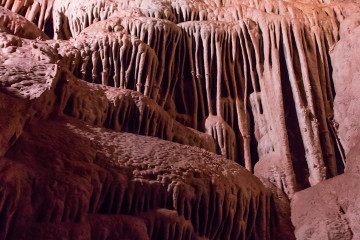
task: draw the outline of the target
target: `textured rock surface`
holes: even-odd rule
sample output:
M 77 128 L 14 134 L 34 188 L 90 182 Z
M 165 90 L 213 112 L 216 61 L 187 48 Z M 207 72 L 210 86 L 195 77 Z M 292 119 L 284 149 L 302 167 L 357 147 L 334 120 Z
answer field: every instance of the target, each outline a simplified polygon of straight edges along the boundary
M 337 132 L 339 137 L 336 142 L 342 143 L 343 148 L 341 153 L 346 163 L 345 173 L 332 179 L 326 181 L 303 191 L 296 193 L 292 203 L 292 221 L 296 229 L 295 234 L 298 239 L 359 239 L 360 235 L 359 220 L 360 222 L 359 175 L 360 171 L 359 118 L 359 67 L 356 63 L 358 58 L 360 30 L 359 24 L 360 16 L 358 12 L 354 12 L 340 24 L 340 40 L 335 46 L 331 53 L 331 57 L 333 69 L 333 75 L 336 94 L 334 105 L 335 119 L 332 131 Z
M 6 32 L 20 37 L 32 39 L 35 39 L 39 37 L 44 39 L 48 39 L 48 36 L 46 34 L 36 27 L 37 26 L 23 17 L 9 10 L 2 7 L 0 7 L 0 28 L 2 32 Z
M 359 226 L 360 216 L 359 181 L 359 174 L 354 174 L 346 173 L 326 181 L 314 187 L 296 193 L 292 202 L 292 221 L 296 229 L 295 234 L 298 239 L 360 239 L 360 230 Z
M 1 237 L 11 239 L 25 239 L 30 235 L 36 238 L 98 239 L 136 237 L 147 239 L 166 238 L 164 234 L 168 234 L 168 239 L 194 239 L 202 237 L 213 238 L 245 238 L 266 239 L 270 237 L 270 221 L 277 221 L 269 216 L 270 194 L 258 179 L 239 165 L 220 156 L 201 149 L 148 137 L 118 132 L 122 127 L 130 132 L 138 128 L 137 134 L 157 135 L 164 138 L 171 137 L 184 144 L 195 145 L 214 150 L 214 143 L 209 136 L 176 123 L 161 107 L 138 92 L 90 84 L 77 79 L 68 72 L 68 61 L 63 57 L 63 63 L 52 64 L 60 60 L 53 42 L 33 42 L 13 36 L 14 41 L 21 44 L 10 46 L 15 51 L 8 51 L 3 47 L 2 82 L 2 112 L 13 112 L 15 116 L 6 113 L 2 134 L 5 143 L 1 159 Z M 120 117 L 115 114 L 120 104 L 127 105 L 136 112 L 122 110 Z M 18 55 L 29 60 L 27 65 L 19 65 Z M 83 123 L 108 126 L 115 130 L 108 130 Z M 114 116 L 114 127 L 104 120 Z M 11 111 L 12 103 L 16 103 L 19 111 Z M 132 224 L 130 233 L 123 229 Z M 156 115 L 160 120 L 152 120 L 152 115 Z M 134 120 L 122 122 L 126 117 Z M 61 117 L 64 113 L 73 117 Z M 135 117 L 141 118 L 136 125 Z M 16 133 L 3 134 L 11 130 Z M 158 128 L 155 123 L 162 124 Z
M 205 134 L 184 126 L 172 119 L 167 112 L 160 107 L 152 100 L 135 91 L 127 90 L 119 90 L 103 86 L 91 85 L 79 80 L 69 74 L 65 77 L 68 81 L 58 85 L 63 97 L 61 100 L 61 111 L 68 115 L 92 124 L 105 127 L 113 130 L 130 132 L 142 135 L 151 136 L 188 145 L 200 147 L 212 152 L 216 152 L 214 141 L 209 135 Z
M 16 142 L 16 139 L 21 135 L 22 129 L 28 120 L 32 118 L 36 115 L 46 117 L 52 109 L 55 99 L 53 92 L 53 88 L 56 84 L 59 78 L 58 67 L 55 62 L 58 57 L 56 51 L 45 44 L 39 44 L 35 41 L 32 41 L 4 33 L 0 33 L 1 42 L 3 42 L 0 54 L 0 89 L 1 87 L 0 95 L 1 99 L 0 108 L 2 114 L 0 116 L 1 121 L 0 124 L 1 133 L 0 138 L 0 156 L 3 156 L 11 145 Z
M 360 8 L 357 2 L 252 0 L 239 1 L 183 0 L 88 0 L 2 0 L 0 11 L 0 239 L 93 239 L 294 239 L 294 231 L 298 239 L 359 239 L 359 209 L 357 195 L 359 169 L 359 84 L 358 53 Z
M 119 214 L 134 215 L 145 221 L 150 239 L 157 239 L 153 236 L 161 233 L 157 231 L 171 231 L 173 227 L 180 234 L 189 234 L 189 236 L 206 236 L 212 238 L 216 236 L 240 238 L 249 237 L 264 239 L 270 235 L 267 227 L 270 217 L 266 210 L 270 203 L 269 195 L 259 180 L 236 164 L 221 157 L 201 150 L 148 137 L 116 132 L 86 125 L 79 121 L 67 118 L 54 121 L 32 121 L 16 144 L 6 155 L 7 159 L 1 159 L 8 164 L 12 163 L 23 172 L 15 176 L 23 183 L 12 187 L 19 191 L 19 198 L 15 203 L 18 210 L 15 214 L 8 235 L 16 234 L 17 225 L 27 228 L 26 224 L 38 223 L 65 223 L 80 224 L 85 223 L 89 214 Z M 92 224 L 91 229 L 98 234 L 97 226 Z M 3 209 L 12 209 L 5 201 Z M 33 189 L 27 186 L 35 185 Z
M 360 74 L 360 68 L 357 63 L 360 59 L 359 55 L 360 51 L 358 47 L 360 42 L 360 26 L 359 28 L 360 13 L 356 13 L 352 15 L 342 23 L 340 28 L 342 36 L 341 40 L 336 45 L 331 53 L 333 71 L 334 83 L 337 95 L 334 103 L 335 117 L 336 122 L 338 122 L 338 128 L 339 138 L 343 146 L 345 155 L 359 142 L 360 138 L 359 104 L 360 104 L 359 94 L 360 90 L 359 84 Z

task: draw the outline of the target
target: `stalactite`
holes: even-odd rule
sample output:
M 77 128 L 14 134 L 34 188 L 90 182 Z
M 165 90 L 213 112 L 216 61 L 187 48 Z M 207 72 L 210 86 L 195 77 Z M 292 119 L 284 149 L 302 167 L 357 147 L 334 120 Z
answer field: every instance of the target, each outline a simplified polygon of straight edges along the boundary
M 287 185 L 295 189 L 294 176 L 285 122 L 271 115 L 271 107 L 266 103 L 273 99 L 277 102 L 280 119 L 284 119 L 284 113 L 281 94 L 277 94 L 275 99 L 270 95 L 281 92 L 281 78 L 276 72 L 279 67 L 279 54 L 286 54 L 287 61 L 286 65 L 293 94 L 303 142 L 306 147 L 308 165 L 310 169 L 310 182 L 314 184 L 325 179 L 327 174 L 333 176 L 337 174 L 333 140 L 329 132 L 326 120 L 331 115 L 332 93 L 326 53 L 329 47 L 337 38 L 336 14 L 330 8 L 291 3 L 263 2 L 255 3 L 250 1 L 239 4 L 227 2 L 212 4 L 199 2 L 195 4 L 186 1 L 160 2 L 150 11 L 149 2 L 141 1 L 131 3 L 124 1 L 114 3 L 92 2 L 77 5 L 70 2 L 55 3 L 54 16 L 54 28 L 63 27 L 63 32 L 59 32 L 58 38 L 66 38 L 79 35 L 73 40 L 75 48 L 86 49 L 70 53 L 74 58 L 69 69 L 77 76 L 89 81 L 106 85 L 137 90 L 151 97 L 186 125 L 206 132 L 205 122 L 210 114 L 224 120 L 225 125 L 219 122 L 218 126 L 224 126 L 229 136 L 236 135 L 228 139 L 231 143 L 218 142 L 219 149 L 235 144 L 236 152 L 227 148 L 225 155 L 244 165 L 250 170 L 254 164 L 251 159 L 250 132 L 248 108 L 248 99 L 252 91 L 258 96 L 254 102 L 257 112 L 264 116 L 261 121 L 255 123 L 256 128 L 265 128 L 261 124 L 267 124 L 266 131 L 258 136 L 260 154 L 272 151 L 284 154 L 284 176 L 290 181 Z M 82 30 L 96 21 L 110 19 L 101 30 L 116 38 L 108 37 L 90 43 L 91 29 L 102 23 L 95 24 L 80 34 Z M 149 20 L 142 16 L 162 18 L 177 22 L 196 20 L 212 20 L 239 21 L 231 23 L 209 21 L 181 23 L 182 33 L 171 23 L 164 20 Z M 132 38 L 131 43 L 121 43 L 120 38 L 124 35 L 124 31 L 134 34 L 151 46 L 142 45 Z M 279 138 L 271 137 L 270 144 L 263 144 L 261 139 L 265 136 L 271 136 L 274 131 L 282 134 Z M 67 8 L 82 9 L 68 15 L 64 14 Z M 317 64 L 318 70 L 307 67 L 312 63 Z M 328 21 L 322 23 L 314 12 Z M 277 52 L 283 43 L 284 53 Z M 168 109 L 172 102 L 176 105 L 174 113 L 174 108 Z M 277 88 L 268 85 L 272 80 Z M 175 58 L 175 50 L 182 55 Z M 132 76 L 136 78 L 134 82 L 128 81 Z M 192 92 L 183 92 L 190 87 Z M 127 62 L 117 60 L 127 58 Z M 144 35 L 145 29 L 151 31 Z M 123 12 L 114 12 L 129 8 Z M 167 39 L 172 45 L 166 45 Z M 169 61 L 168 68 L 163 67 Z M 181 102 L 175 99 L 181 96 Z M 91 78 L 88 74 L 91 67 Z
M 151 136 L 192 146 L 197 146 L 215 153 L 215 146 L 213 141 L 210 136 L 192 129 L 188 128 L 173 120 L 164 109 L 159 106 L 151 99 L 143 96 L 138 92 L 126 90 L 122 91 L 101 86 L 92 89 L 97 93 L 96 97 L 92 94 L 88 84 L 73 78 L 69 74 L 68 78 L 69 84 L 65 84 L 62 90 L 63 94 L 60 111 L 62 111 L 66 114 L 90 123 L 118 131 L 125 131 L 147 136 Z
M 285 54 L 288 61 L 286 67 L 288 72 L 302 133 L 302 140 L 309 149 L 306 149 L 308 165 L 310 172 L 310 182 L 313 184 L 326 179 L 326 166 L 330 168 L 330 175 L 337 175 L 333 143 L 326 122 L 326 114 L 332 114 L 323 103 L 328 103 L 327 96 L 332 87 L 328 84 L 330 75 L 321 69 L 327 69 L 328 64 L 323 55 L 328 46 L 336 38 L 337 30 L 332 16 L 326 17 L 332 20 L 322 26 L 326 33 L 325 38 L 317 37 L 317 45 L 311 48 L 319 48 L 319 56 L 306 50 L 311 34 L 315 34 L 320 29 L 314 27 L 310 28 L 303 22 L 292 20 L 288 16 L 300 16 L 300 9 L 307 7 L 300 5 L 293 6 L 289 4 L 282 6 L 279 16 L 269 16 L 270 20 L 264 21 L 261 17 L 266 13 L 250 11 L 247 7 L 240 5 L 236 8 L 232 7 L 209 8 L 206 19 L 210 19 L 214 16 L 222 17 L 219 13 L 212 15 L 213 10 L 226 12 L 235 10 L 239 13 L 223 16 L 233 21 L 243 15 L 252 19 L 230 24 L 225 22 L 220 28 L 216 22 L 208 21 L 182 23 L 178 25 L 184 29 L 183 43 L 188 47 L 188 58 L 194 58 L 190 62 L 190 71 L 195 70 L 194 75 L 199 76 L 204 76 L 201 89 L 207 95 L 203 97 L 208 114 L 221 116 L 233 129 L 233 115 L 238 122 L 238 130 L 242 136 L 242 141 L 236 143 L 239 153 L 244 160 L 244 165 L 251 170 L 251 161 L 249 131 L 249 119 L 247 111 L 248 94 L 252 91 L 257 95 L 253 102 L 256 110 L 255 116 L 264 115 L 262 120 L 257 117 L 256 128 L 264 128 L 264 124 L 269 125 L 264 132 L 257 136 L 259 152 L 269 153 L 274 151 L 286 156 L 282 162 L 284 174 L 288 195 L 292 195 L 298 187 L 296 182 L 290 153 L 288 135 L 285 124 L 285 119 L 281 89 L 283 75 L 280 77 L 280 54 Z M 318 24 L 311 14 L 301 15 L 306 23 Z M 272 136 L 269 148 L 260 142 L 264 135 Z M 319 71 L 309 71 L 310 61 L 316 61 L 319 65 Z M 189 80 L 179 79 L 179 81 L 192 81 L 191 74 L 184 72 Z M 229 56 L 231 50 L 234 56 L 243 56 L 232 60 Z M 200 97 L 192 83 L 193 95 Z M 228 90 L 235 87 L 236 91 L 236 96 Z M 313 106 L 314 97 L 321 103 Z M 271 112 L 280 113 L 280 122 L 277 115 L 272 116 Z M 278 137 L 273 137 L 272 131 L 279 133 Z M 273 104 L 268 104 L 273 101 L 277 102 L 275 111 Z M 203 105 L 198 103 L 197 109 L 202 109 Z M 285 49 L 284 53 L 279 51 L 280 46 Z M 291 8 L 293 12 L 289 13 L 285 10 Z M 310 86 L 315 86 L 314 91 L 310 90 Z M 269 150 L 261 150 L 262 145 Z M 226 103 L 229 99 L 233 99 L 230 104 Z M 319 89 L 325 89 L 326 95 Z M 200 127 L 203 120 L 199 119 Z M 289 48 L 290 55 L 286 55 Z M 225 69 L 224 65 L 231 66 Z M 322 9 L 321 14 L 326 14 Z M 186 109 L 191 109 L 189 105 Z M 203 46 L 199 47 L 202 42 Z
M 16 13 L 23 15 L 28 20 L 35 23 L 38 27 L 40 29 L 46 32 L 48 32 L 46 24 L 51 18 L 53 8 L 54 0 L 36 0 L 32 1 L 22 0 L 5 0 L 0 3 L 0 5 Z
M 197 148 L 191 148 L 179 145 L 175 149 L 172 143 L 153 138 L 142 137 L 132 134 L 103 130 L 104 135 L 99 138 L 95 137 L 100 129 L 64 116 L 60 122 L 42 121 L 40 125 L 35 121 L 29 126 L 16 147 L 9 152 L 8 156 L 19 161 L 35 161 L 37 157 L 48 156 L 47 161 L 36 163 L 43 168 L 52 167 L 51 173 L 45 172 L 34 176 L 33 189 L 28 192 L 22 192 L 23 204 L 20 209 L 26 208 L 26 201 L 32 201 L 32 211 L 19 211 L 17 217 L 21 219 L 31 219 L 39 224 L 54 223 L 60 224 L 65 222 L 80 224 L 85 222 L 90 216 L 92 228 L 98 229 L 93 223 L 93 214 L 112 214 L 115 225 L 121 223 L 119 214 L 127 214 L 136 215 L 138 219 L 145 220 L 148 235 L 153 239 L 165 234 L 175 238 L 182 235 L 187 237 L 194 236 L 213 238 L 236 236 L 246 238 L 268 239 L 269 233 L 265 226 L 270 219 L 266 209 L 269 205 L 269 195 L 260 182 L 247 171 L 236 164 L 212 153 L 205 152 Z M 70 131 L 77 134 L 77 141 L 63 141 Z M 62 152 L 54 148 L 63 150 L 76 149 L 65 156 L 58 162 Z M 16 177 L 23 178 L 28 174 L 35 174 L 22 166 L 23 172 Z M 61 193 L 49 187 L 61 183 L 63 187 Z M 17 151 L 18 146 L 24 150 L 26 158 Z M 10 229 L 10 236 L 16 236 L 14 229 Z M 200 170 L 203 165 L 207 165 L 207 171 Z M 169 156 L 174 160 L 168 162 Z M 100 223 L 99 234 L 102 232 Z M 191 158 L 198 159 L 196 163 Z M 218 159 L 215 163 L 212 158 Z M 54 129 L 50 133 L 49 128 Z M 94 146 L 88 150 L 90 145 Z M 189 166 L 184 168 L 190 162 Z
M 102 21 L 107 19 L 116 12 L 116 16 L 127 17 L 136 17 L 143 16 L 147 17 L 167 20 L 175 22 L 176 18 L 173 13 L 169 2 L 133 1 L 126 0 L 110 1 L 103 1 L 105 0 L 97 1 L 95 0 L 83 2 L 76 2 L 68 0 L 66 1 L 55 1 L 53 15 L 55 39 L 68 39 L 77 36 L 81 31 L 95 22 Z
M 95 1 L 97 0 L 89 1 L 84 1 L 76 2 L 68 0 L 66 1 L 55 1 L 53 13 L 54 31 L 54 39 L 68 39 L 77 36 L 84 29 L 89 26 L 93 23 L 107 19 L 111 14 L 123 5 L 127 6 L 127 1 Z
M 115 87 L 123 89 L 130 89 L 138 91 L 147 96 L 157 99 L 158 85 L 157 87 L 156 76 L 158 65 L 158 60 L 154 50 L 140 40 L 136 36 L 131 36 L 123 32 L 116 32 L 100 33 L 101 29 L 95 25 L 86 29 L 83 33 L 71 41 L 70 45 L 66 42 L 60 42 L 60 52 L 65 57 L 71 61 L 69 70 L 79 77 L 86 81 Z
M 193 111 L 188 113 L 197 116 L 199 108 L 201 115 L 195 121 L 199 120 L 199 128 L 204 127 L 210 133 L 214 134 L 226 132 L 228 133 L 226 138 L 212 136 L 219 141 L 219 146 L 223 155 L 235 160 L 239 156 L 235 151 L 238 147 L 243 148 L 235 141 L 235 136 L 233 131 L 239 131 L 239 129 L 231 130 L 234 125 L 234 119 L 240 119 L 236 115 L 241 113 L 243 122 L 240 122 L 242 136 L 248 136 L 249 126 L 246 122 L 246 115 L 242 110 L 246 109 L 243 104 L 243 99 L 239 99 L 247 94 L 244 93 L 245 78 L 241 77 L 241 72 L 234 69 L 244 59 L 238 59 L 237 57 L 241 48 L 237 46 L 236 37 L 232 35 L 233 24 L 210 22 L 190 22 L 178 25 L 184 29 L 183 35 L 184 37 L 183 44 L 188 48 L 190 68 L 183 71 L 192 71 L 181 74 L 191 79 L 183 79 L 179 81 L 187 81 L 191 82 L 193 93 L 184 93 L 187 95 L 193 95 L 200 100 L 196 101 L 197 105 L 192 107 Z M 246 161 L 249 162 L 249 146 L 247 143 L 246 150 Z M 214 119 L 222 119 L 219 123 L 214 122 Z M 227 54 L 231 52 L 233 57 L 229 58 Z M 213 119 L 210 117 L 206 119 L 210 115 L 217 116 Z M 210 130 L 216 126 L 217 131 Z M 241 80 L 238 84 L 236 79 Z M 239 89 L 236 87 L 239 83 Z M 218 128 L 224 128 L 222 131 Z M 207 112 L 207 116 L 203 115 Z
M 120 23 L 129 34 L 137 36 L 154 50 L 159 60 L 158 70 L 156 76 L 156 83 L 154 84 L 153 97 L 157 102 L 158 100 L 160 106 L 164 106 L 170 93 L 174 90 L 171 87 L 175 77 L 174 72 L 177 67 L 174 55 L 181 35 L 181 30 L 173 23 L 169 21 L 149 18 L 141 17 L 126 17 L 118 20 Z M 113 20 L 114 16 L 109 19 L 109 20 Z
M 48 36 L 34 25 L 23 17 L 12 12 L 2 7 L 0 7 L 0 31 L 10 33 L 22 38 L 35 39 L 37 38 L 48 39 Z
M 160 210 L 155 210 L 144 213 L 140 216 L 145 219 L 146 219 L 149 236 L 150 239 L 157 239 L 162 238 L 171 240 L 176 239 L 190 239 L 199 238 L 199 237 L 191 223 L 191 221 L 187 220 L 182 216 L 179 216 L 176 211 L 172 210 L 162 209 L 158 209 Z

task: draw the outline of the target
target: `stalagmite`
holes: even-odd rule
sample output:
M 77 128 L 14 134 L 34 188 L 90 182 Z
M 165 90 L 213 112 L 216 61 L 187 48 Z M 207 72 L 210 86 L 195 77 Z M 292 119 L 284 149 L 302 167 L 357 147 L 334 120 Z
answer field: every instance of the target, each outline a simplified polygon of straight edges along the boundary
M 217 116 L 210 115 L 206 120 L 205 123 L 206 133 L 212 136 L 218 144 L 219 149 L 220 147 L 220 152 L 221 154 L 229 159 L 235 159 L 236 139 L 234 131 L 232 129 L 221 117 Z

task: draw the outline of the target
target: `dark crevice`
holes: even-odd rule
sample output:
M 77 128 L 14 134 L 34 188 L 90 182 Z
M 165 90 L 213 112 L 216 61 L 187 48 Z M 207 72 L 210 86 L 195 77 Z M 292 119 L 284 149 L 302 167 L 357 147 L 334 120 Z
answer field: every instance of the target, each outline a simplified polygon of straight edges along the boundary
M 108 84 L 106 85 L 113 87 L 115 86 L 114 78 L 115 72 L 114 66 L 112 65 L 110 65 L 109 68 L 110 72 L 109 70 L 109 75 L 110 73 L 108 80 Z M 111 55 L 111 52 L 110 53 Z
M 328 99 L 330 99 L 330 94 L 329 92 L 330 90 L 333 97 L 333 99 L 335 99 L 336 93 L 334 84 L 333 75 L 333 70 L 332 63 L 330 55 L 331 54 L 326 54 L 328 70 L 329 70 L 330 86 L 328 89 Z M 328 53 L 329 46 L 328 45 L 327 41 L 325 41 L 326 51 Z M 333 102 L 330 102 L 331 107 L 333 110 Z
M 258 149 L 258 143 L 255 136 L 255 122 L 252 110 L 251 109 L 250 103 L 248 103 L 247 110 L 248 114 L 249 114 L 250 132 L 250 147 L 251 159 L 252 169 L 254 169 L 255 165 L 259 160 Z
M 261 38 L 259 40 L 259 58 L 261 59 L 259 59 L 261 71 L 262 74 L 264 70 L 264 60 L 265 58 L 264 53 L 265 55 L 264 46 L 264 40 L 265 39 Z M 258 25 L 258 30 L 260 37 L 263 34 L 260 27 Z M 270 34 L 270 31 L 269 32 Z
M 214 45 L 213 53 L 213 57 L 211 57 L 211 36 L 210 38 L 209 36 L 207 45 L 208 47 L 208 58 L 210 66 L 209 67 L 210 72 L 209 79 L 209 85 L 211 97 L 210 96 L 211 103 L 209 103 L 212 107 L 213 112 L 209 114 L 217 115 L 221 115 L 221 113 L 217 113 L 216 103 L 217 97 L 217 80 L 218 82 L 217 75 L 217 64 L 218 66 L 217 57 L 216 48 Z M 215 41 L 214 44 L 215 45 Z
M 13 145 L 17 139 L 17 135 L 15 132 L 10 139 L 9 142 L 9 146 Z
M 55 38 L 54 37 L 54 32 L 53 21 L 52 17 L 48 19 L 44 24 L 44 33 L 51 39 Z
M 74 115 L 73 114 L 74 104 L 74 98 L 73 96 L 69 96 L 71 97 L 69 98 L 63 111 L 66 114 L 70 116 Z
M 287 67 L 282 44 L 280 44 L 279 51 L 281 80 L 283 101 L 285 118 L 286 129 L 288 137 L 290 152 L 297 183 L 299 183 L 304 188 L 310 186 L 308 180 L 308 169 L 305 154 L 305 149 L 300 129 L 293 95 L 292 90 L 289 79 L 289 75 Z
M 344 161 L 346 160 L 342 158 L 345 158 L 344 150 L 340 141 L 340 140 L 336 134 L 335 129 L 333 129 L 333 126 L 328 126 L 328 129 L 329 127 L 331 133 L 331 137 L 334 143 L 334 147 L 335 153 L 336 163 L 338 174 L 340 174 L 344 173 L 345 169 Z M 329 125 L 329 122 L 328 123 Z
M 103 71 L 103 67 L 102 62 L 100 56 L 98 60 L 97 59 L 96 70 L 97 76 L 95 76 L 94 83 L 98 84 L 102 84 L 102 81 L 101 74 L 98 73 L 101 73 Z

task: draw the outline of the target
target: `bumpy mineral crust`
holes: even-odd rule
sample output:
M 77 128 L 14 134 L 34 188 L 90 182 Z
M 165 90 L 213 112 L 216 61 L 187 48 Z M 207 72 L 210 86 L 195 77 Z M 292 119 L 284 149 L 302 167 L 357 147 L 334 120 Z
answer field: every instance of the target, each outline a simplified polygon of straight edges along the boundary
M 26 222 L 49 223 L 60 223 L 65 222 L 73 224 L 88 223 L 88 216 L 94 214 L 106 214 L 135 215 L 145 221 L 148 235 L 153 239 L 163 231 L 171 232 L 173 228 L 181 235 L 188 235 L 188 239 L 195 237 L 205 236 L 212 239 L 217 236 L 238 238 L 251 237 L 264 239 L 270 234 L 266 226 L 271 219 L 266 210 L 270 202 L 270 197 L 261 182 L 240 166 L 217 155 L 195 148 L 188 147 L 153 138 L 124 133 L 120 133 L 86 125 L 79 121 L 66 118 L 55 121 L 33 121 L 29 124 L 16 145 L 10 151 L 4 161 L 12 162 L 24 172 L 16 177 L 20 181 L 26 181 L 26 185 L 19 184 L 10 188 L 19 191 L 19 199 L 12 204 L 5 202 L 1 210 L 6 213 L 16 206 L 19 210 L 14 216 L 14 220 L 10 222 L 9 237 L 16 236 L 16 225 L 21 224 L 26 229 L 32 226 Z M 90 231 L 96 231 L 97 226 L 92 226 Z M 4 198 L 14 197 L 5 193 Z M 34 185 L 34 189 L 30 191 L 29 185 Z

